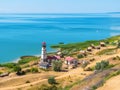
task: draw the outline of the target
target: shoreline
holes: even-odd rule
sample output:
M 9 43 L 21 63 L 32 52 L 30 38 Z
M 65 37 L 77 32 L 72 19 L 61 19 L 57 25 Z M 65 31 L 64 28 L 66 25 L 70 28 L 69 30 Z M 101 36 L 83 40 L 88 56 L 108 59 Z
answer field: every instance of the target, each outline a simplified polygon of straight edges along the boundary
M 4 62 L 0 63 L 0 64 L 13 63 L 18 63 L 18 61 L 19 61 L 21 57 L 24 57 L 22 56 L 19 57 L 13 60 L 6 62 Z M 34 54 L 32 55 L 23 55 L 26 56 L 33 56 L 40 57 L 42 55 L 40 54 Z M 48 55 L 50 53 L 55 53 L 57 50 L 54 49 L 54 51 L 48 51 Z
M 0 63 L 0 64 L 13 63 L 19 63 L 17 62 L 21 59 L 19 58 L 24 56 L 21 56 L 17 58 L 8 62 L 4 62 Z M 113 36 L 103 39 L 102 40 L 108 40 L 109 41 L 110 40 L 111 42 L 111 39 L 116 39 L 119 40 L 118 37 L 119 39 L 120 35 L 117 35 Z M 57 52 L 58 48 L 60 48 L 62 47 L 59 47 L 59 43 L 57 48 L 52 47 L 50 47 L 54 49 L 52 50 L 47 52 L 48 54 Z M 66 46 L 70 44 L 72 44 L 85 43 L 86 45 L 87 40 L 83 42 L 78 42 L 72 43 L 64 44 L 62 45 Z M 40 57 L 41 54 L 35 54 L 31 55 L 23 55 L 26 56 L 33 56 Z M 90 41 L 95 41 L 100 42 L 101 40 L 89 40 Z M 79 46 L 81 47 L 80 44 Z M 69 46 L 68 48 L 70 48 Z M 73 46 L 72 48 L 74 48 Z M 113 41 L 114 41 L 115 40 L 113 40 Z M 89 42 L 89 44 L 90 44 L 90 43 Z M 57 46 L 57 45 L 56 44 L 56 46 Z M 76 47 L 76 46 L 75 45 L 75 47 Z

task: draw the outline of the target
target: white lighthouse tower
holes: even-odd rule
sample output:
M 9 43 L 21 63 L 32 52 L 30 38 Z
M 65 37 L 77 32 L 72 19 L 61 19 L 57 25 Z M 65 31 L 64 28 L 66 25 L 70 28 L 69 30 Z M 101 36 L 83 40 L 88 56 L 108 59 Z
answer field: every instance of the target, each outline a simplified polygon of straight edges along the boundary
M 46 42 L 43 42 L 42 45 L 41 58 L 41 62 L 46 62 L 47 57 L 46 46 Z

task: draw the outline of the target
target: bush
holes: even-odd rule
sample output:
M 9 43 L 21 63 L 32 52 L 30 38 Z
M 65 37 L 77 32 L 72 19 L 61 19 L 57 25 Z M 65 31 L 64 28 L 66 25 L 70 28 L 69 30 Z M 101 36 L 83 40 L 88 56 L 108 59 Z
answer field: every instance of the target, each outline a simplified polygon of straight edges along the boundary
M 117 48 L 120 48 L 120 39 L 118 42 Z
M 21 71 L 21 67 L 20 66 L 16 66 L 13 68 L 15 72 L 20 72 Z
M 62 61 L 58 60 L 60 61 L 53 61 L 52 63 L 52 67 L 54 71 L 61 71 L 62 65 Z
M 37 73 L 38 72 L 38 68 L 31 68 L 31 72 L 33 73 Z
M 76 56 L 79 58 L 80 60 L 80 58 L 84 58 L 84 55 L 80 54 Z
M 12 69 L 16 72 L 17 75 L 24 75 L 25 74 L 24 70 L 23 72 L 20 66 L 16 66 Z
M 83 69 L 90 63 L 88 61 L 83 61 L 81 66 Z
M 54 77 L 49 77 L 48 79 L 48 83 L 52 85 L 57 83 L 56 82 L 56 81 Z
M 111 68 L 111 65 L 109 65 L 109 61 L 103 61 L 105 60 L 102 61 L 98 63 L 96 63 L 95 70 L 103 70 L 109 67 L 110 66 Z

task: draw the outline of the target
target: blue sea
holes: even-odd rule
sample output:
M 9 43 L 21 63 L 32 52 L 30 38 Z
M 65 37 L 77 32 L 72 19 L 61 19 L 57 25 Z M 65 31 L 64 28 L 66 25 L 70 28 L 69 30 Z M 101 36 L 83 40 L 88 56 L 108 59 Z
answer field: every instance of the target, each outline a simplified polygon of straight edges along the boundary
M 0 14 L 0 63 L 10 62 L 15 60 L 19 58 L 20 56 L 33 55 L 40 55 L 41 51 L 41 44 L 44 40 L 47 44 L 47 52 L 54 51 L 54 50 L 50 48 L 50 45 L 57 44 L 60 42 L 68 43 L 75 42 L 80 42 L 88 40 L 98 40 L 102 39 L 116 35 L 120 34 L 120 13 L 99 13 L 75 14 L 34 14 L 31 13 L 27 14 Z

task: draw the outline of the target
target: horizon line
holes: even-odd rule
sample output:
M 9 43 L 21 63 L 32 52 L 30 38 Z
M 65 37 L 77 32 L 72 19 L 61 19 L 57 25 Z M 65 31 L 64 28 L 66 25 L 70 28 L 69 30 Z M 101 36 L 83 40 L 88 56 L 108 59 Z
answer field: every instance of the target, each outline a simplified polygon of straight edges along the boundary
M 37 12 L 39 13 L 33 12 L 15 12 L 17 13 L 13 12 L 9 13 L 10 12 L 2 12 L 4 13 L 0 13 L 1 14 L 111 14 L 111 13 L 115 14 L 119 14 L 120 12 L 87 12 L 75 13 L 61 13 L 63 12 L 57 13 L 43 13 Z

